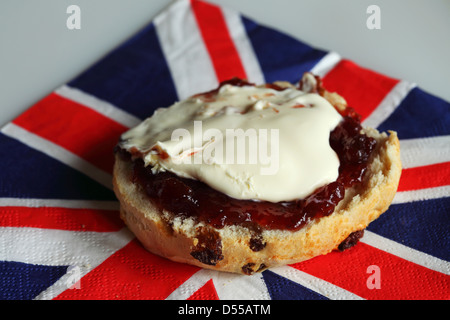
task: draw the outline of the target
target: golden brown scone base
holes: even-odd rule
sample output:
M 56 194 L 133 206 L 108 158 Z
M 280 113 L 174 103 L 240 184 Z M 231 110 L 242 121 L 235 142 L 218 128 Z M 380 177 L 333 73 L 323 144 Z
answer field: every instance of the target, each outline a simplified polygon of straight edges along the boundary
M 363 184 L 356 189 L 346 190 L 346 196 L 338 205 L 334 213 L 314 221 L 297 231 L 271 230 L 263 230 L 262 235 L 265 246 L 262 250 L 254 252 L 250 247 L 251 231 L 240 226 L 228 226 L 218 229 L 199 223 L 195 224 L 193 219 L 174 218 L 169 212 L 161 211 L 145 194 L 139 185 L 132 182 L 132 164 L 116 155 L 113 184 L 115 192 L 121 204 L 121 217 L 147 250 L 171 260 L 210 269 L 237 273 L 250 274 L 272 267 L 300 262 L 333 251 L 353 232 L 365 229 L 369 223 L 379 217 L 390 205 L 397 189 L 401 171 L 399 142 L 395 132 L 381 133 L 373 129 L 365 129 L 366 134 L 375 138 L 378 142 L 374 157 L 371 161 L 368 174 Z M 200 261 L 191 254 L 203 244 L 205 233 L 209 240 L 219 240 L 220 247 L 213 253 L 210 262 L 208 256 Z M 217 260 L 217 254 L 222 256 Z

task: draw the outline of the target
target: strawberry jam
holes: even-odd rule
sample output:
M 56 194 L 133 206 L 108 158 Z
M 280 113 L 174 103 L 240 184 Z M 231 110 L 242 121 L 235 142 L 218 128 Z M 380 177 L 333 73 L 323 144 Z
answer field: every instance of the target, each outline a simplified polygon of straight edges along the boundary
M 376 144 L 375 140 L 360 132 L 362 128 L 359 117 L 352 109 L 346 109 L 345 114 L 341 112 L 343 119 L 340 123 L 330 134 L 329 143 L 340 159 L 339 175 L 336 181 L 319 188 L 308 197 L 294 201 L 280 202 L 276 203 L 264 201 L 244 200 L 232 198 L 218 191 L 199 181 L 179 177 L 169 172 L 161 172 L 153 175 L 150 167 L 145 167 L 141 159 L 134 160 L 134 181 L 142 186 L 149 198 L 162 209 L 166 210 L 179 217 L 192 217 L 197 220 L 219 229 L 229 225 L 241 225 L 258 232 L 263 229 L 298 230 L 313 220 L 332 214 L 337 204 L 344 198 L 345 189 L 361 183 L 366 172 L 370 158 Z M 252 244 L 256 251 L 266 245 L 255 236 Z M 242 85 L 253 85 L 242 81 L 233 80 L 227 83 Z M 274 85 L 270 87 L 280 90 L 284 89 Z M 213 90 L 205 95 L 214 95 Z M 122 154 L 127 152 L 121 149 Z

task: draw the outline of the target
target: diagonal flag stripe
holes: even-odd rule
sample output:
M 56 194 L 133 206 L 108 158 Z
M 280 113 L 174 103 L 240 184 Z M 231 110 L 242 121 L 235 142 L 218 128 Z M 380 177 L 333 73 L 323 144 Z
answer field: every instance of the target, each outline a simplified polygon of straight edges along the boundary
M 169 295 L 166 299 L 171 300 L 187 299 L 198 290 L 207 282 L 212 279 L 219 299 L 224 300 L 266 300 L 270 298 L 267 288 L 264 282 L 262 274 L 255 274 L 251 276 L 243 276 L 239 274 L 209 270 L 207 269 L 201 269 L 188 279 Z
M 356 294 L 364 299 L 387 299 L 391 300 L 398 299 L 448 299 L 450 287 L 450 276 L 423 267 L 363 243 L 359 244 L 343 252 L 332 252 L 324 256 L 317 257 L 291 266 L 295 268 L 334 284 Z M 380 288 L 371 285 L 375 276 L 379 276 Z M 380 270 L 378 275 L 371 271 L 371 265 Z M 441 283 L 437 288 L 434 283 Z
M 110 174 L 98 168 L 77 155 L 58 145 L 52 142 L 32 133 L 13 123 L 9 123 L 1 129 L 1 132 L 6 135 L 21 142 L 26 145 L 47 155 L 81 172 L 106 187 L 112 190 L 112 178 Z
M 401 102 L 409 93 L 416 85 L 405 81 L 399 81 L 392 89 L 383 99 L 379 104 L 362 122 L 362 126 L 376 128 L 388 118 L 394 112 Z
M 135 126 L 141 122 L 141 119 L 115 106 L 108 102 L 102 100 L 79 89 L 71 87 L 67 85 L 63 85 L 55 91 L 56 94 L 66 99 L 71 100 L 79 104 L 92 109 L 99 113 L 124 126 L 130 128 Z
M 450 103 L 444 100 L 430 94 L 418 87 L 414 87 L 407 95 L 400 104 L 390 116 L 377 127 L 382 131 L 393 130 L 397 131 L 400 139 L 410 139 L 430 137 L 450 135 Z
M 81 279 L 81 288 L 77 290 L 66 290 L 56 297 L 56 300 L 89 299 L 87 300 L 103 299 L 114 300 L 139 298 L 142 299 L 164 299 L 188 278 L 199 269 L 189 265 L 172 262 L 145 251 L 145 249 L 134 239 L 124 247 L 113 254 L 100 265 Z M 141 280 L 145 277 L 146 281 Z
M 210 279 L 199 289 L 192 294 L 187 300 L 218 300 L 219 298 L 215 289 L 212 278 Z
M 0 261 L 0 277 L 2 286 L 2 290 L 0 290 L 0 300 L 31 300 L 56 282 L 67 272 L 68 266 L 48 266 L 27 264 L 19 262 L 9 261 Z
M 275 273 L 270 270 L 266 270 L 263 274 L 264 280 L 268 288 L 268 290 L 272 300 L 327 300 L 328 298 L 318 293 L 317 290 L 312 290 L 305 286 L 301 285 L 296 281 L 293 281 L 286 276 L 285 275 L 281 276 Z
M 30 108 L 14 120 L 13 123 L 62 147 L 70 151 L 103 170 L 111 173 L 114 160 L 113 155 L 113 150 L 120 136 L 127 128 L 95 111 L 80 104 L 62 97 L 54 93 L 52 93 Z
M 24 262 L 41 265 L 67 265 L 76 270 L 74 274 L 69 272 L 60 278 L 59 280 L 35 297 L 36 300 L 46 300 L 53 299 L 61 293 L 69 289 L 69 291 L 74 279 L 78 281 L 81 289 L 85 285 L 83 277 L 98 266 L 110 256 L 125 246 L 133 239 L 133 236 L 126 227 L 117 232 L 91 232 L 87 231 L 79 232 L 60 230 L 41 229 L 33 228 L 5 228 L 7 231 L 8 241 L 20 241 L 16 247 L 19 252 L 11 252 L 7 255 L 5 260 L 20 261 L 25 258 Z M 0 251 L 0 260 L 4 259 Z
M 367 118 L 380 104 L 383 100 L 399 81 L 362 67 L 346 59 L 342 59 L 334 68 L 327 73 L 323 79 L 324 86 L 328 91 L 337 92 L 346 99 L 349 106 L 352 107 L 361 115 L 363 120 Z
M 381 236 L 377 234 L 366 229 L 364 233 L 364 237 L 360 241 L 365 243 L 371 246 L 395 255 L 401 258 L 422 266 L 445 274 L 450 276 L 450 262 L 440 259 L 421 251 L 412 248 L 400 243 Z
M 235 77 L 247 79 L 247 75 L 244 68 L 237 50 L 232 40 L 220 7 L 202 1 L 192 0 L 191 3 L 195 17 L 212 62 L 219 82 Z
M 334 52 L 329 52 L 321 59 L 314 66 L 310 71 L 314 74 L 320 76 L 321 78 L 325 77 L 327 73 L 331 71 L 342 59 L 340 55 L 338 53 Z
M 315 277 L 296 268 L 288 265 L 288 266 L 277 267 L 270 269 L 270 271 L 288 279 L 308 289 L 318 293 L 322 296 L 332 300 L 364 300 L 357 295 L 331 283 L 324 280 L 318 277 Z
M 169 294 L 164 300 L 183 300 L 187 299 L 191 296 L 197 291 L 201 289 L 208 281 L 212 279 L 211 271 L 206 269 L 200 269 Z

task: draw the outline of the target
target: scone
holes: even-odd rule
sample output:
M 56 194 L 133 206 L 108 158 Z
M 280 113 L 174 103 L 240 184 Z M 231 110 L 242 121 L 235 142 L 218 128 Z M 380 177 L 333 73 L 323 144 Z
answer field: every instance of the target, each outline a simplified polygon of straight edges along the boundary
M 147 250 L 172 260 L 205 268 L 249 275 L 271 267 L 299 262 L 337 250 L 343 250 L 355 244 L 369 223 L 386 211 L 396 192 L 401 172 L 399 142 L 395 132 L 381 133 L 374 129 L 361 127 L 359 115 L 336 93 L 327 92 L 322 86 L 319 77 L 306 72 L 297 86 L 283 81 L 257 86 L 243 80 L 234 79 L 224 82 L 215 90 L 193 96 L 164 109 L 160 109 L 136 127 L 123 134 L 116 148 L 113 180 L 114 190 L 120 202 L 121 217 Z

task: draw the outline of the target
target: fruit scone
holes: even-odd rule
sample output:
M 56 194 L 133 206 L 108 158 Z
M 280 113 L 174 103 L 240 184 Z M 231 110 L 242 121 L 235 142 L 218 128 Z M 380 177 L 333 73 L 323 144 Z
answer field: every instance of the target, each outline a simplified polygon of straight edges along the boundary
M 382 133 L 370 128 L 362 128 L 359 116 L 340 95 L 326 91 L 322 86 L 320 78 L 306 72 L 297 86 L 283 81 L 258 86 L 239 79 L 226 80 L 215 90 L 195 95 L 166 108 L 156 110 L 153 115 L 122 135 L 115 150 L 115 162 L 113 178 L 114 190 L 120 202 L 121 217 L 147 250 L 172 260 L 211 269 L 245 274 L 249 275 L 276 266 L 295 263 L 337 250 L 343 250 L 357 243 L 368 224 L 387 210 L 396 192 L 401 172 L 399 141 L 395 132 Z

